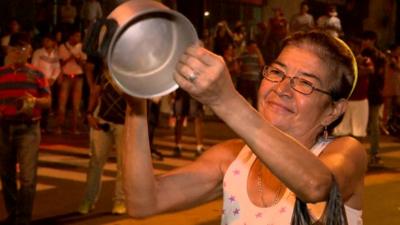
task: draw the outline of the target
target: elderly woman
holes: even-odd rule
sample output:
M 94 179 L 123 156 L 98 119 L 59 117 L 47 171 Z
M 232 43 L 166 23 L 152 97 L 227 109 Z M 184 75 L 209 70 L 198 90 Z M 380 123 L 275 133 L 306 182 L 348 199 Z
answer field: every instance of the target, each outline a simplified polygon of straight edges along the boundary
M 367 161 L 364 147 L 356 140 L 350 137 L 330 138 L 323 134 L 327 132 L 329 125 L 335 122 L 345 111 L 348 99 L 356 82 L 356 69 L 353 55 L 347 46 L 340 40 L 320 32 L 296 33 L 285 41 L 279 55 L 263 72 L 263 80 L 259 89 L 258 112 L 254 109 L 236 92 L 222 58 L 200 47 L 190 47 L 178 63 L 175 78 L 179 85 L 197 99 L 208 106 L 240 136 L 243 140 L 230 140 L 212 147 L 194 162 L 188 165 L 158 176 L 153 175 L 150 150 L 146 134 L 147 124 L 144 101 L 130 99 L 126 117 L 125 156 L 124 173 L 128 212 L 132 217 L 144 217 L 165 212 L 183 209 L 203 203 L 224 195 L 224 202 L 221 224 L 290 224 L 295 200 L 295 196 L 307 203 L 323 203 L 321 204 L 309 204 L 313 218 L 318 218 L 321 214 L 333 184 L 332 173 L 336 179 L 345 205 L 349 225 L 361 225 L 363 182 Z

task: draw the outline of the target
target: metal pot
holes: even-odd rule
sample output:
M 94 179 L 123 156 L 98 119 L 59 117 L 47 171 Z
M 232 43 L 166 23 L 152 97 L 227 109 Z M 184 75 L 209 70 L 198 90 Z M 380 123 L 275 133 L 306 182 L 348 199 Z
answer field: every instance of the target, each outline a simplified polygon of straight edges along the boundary
M 177 61 L 187 47 L 197 42 L 198 38 L 195 30 L 193 26 L 187 18 L 178 12 L 170 9 L 161 3 L 151 0 L 130 0 L 120 5 L 111 12 L 107 19 L 98 21 L 93 27 L 89 38 L 94 37 L 98 38 L 104 27 L 106 31 L 101 36 L 100 44 L 97 48 L 106 59 L 111 78 L 116 87 L 129 95 L 139 97 L 150 98 L 167 94 L 175 90 L 178 86 L 174 80 L 173 75 Z

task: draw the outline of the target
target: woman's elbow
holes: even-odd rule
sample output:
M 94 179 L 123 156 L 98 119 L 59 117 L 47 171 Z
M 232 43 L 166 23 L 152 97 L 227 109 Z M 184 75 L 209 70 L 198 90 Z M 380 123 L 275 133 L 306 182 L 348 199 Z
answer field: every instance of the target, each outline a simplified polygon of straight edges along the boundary
M 143 219 L 149 216 L 149 215 L 146 214 L 142 212 L 132 209 L 131 210 L 128 206 L 127 212 L 128 216 L 129 216 L 134 219 Z
M 128 216 L 132 217 L 134 219 L 143 219 L 149 217 L 156 214 L 155 213 L 153 210 L 145 210 L 141 207 L 133 207 L 128 205 L 127 208 L 127 212 Z
M 305 202 L 310 203 L 315 203 L 319 202 L 324 201 L 328 198 L 329 194 L 332 184 L 331 180 L 327 179 L 328 180 L 324 181 L 326 179 L 314 182 L 311 182 L 304 191 L 302 196 L 298 196 Z

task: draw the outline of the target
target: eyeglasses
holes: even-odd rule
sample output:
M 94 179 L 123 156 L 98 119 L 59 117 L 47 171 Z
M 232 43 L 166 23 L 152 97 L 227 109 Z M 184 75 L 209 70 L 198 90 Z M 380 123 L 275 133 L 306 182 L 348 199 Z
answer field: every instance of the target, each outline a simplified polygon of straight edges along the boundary
M 28 49 L 28 47 L 23 46 L 13 47 L 15 46 L 10 46 L 7 48 L 11 51 L 19 53 L 23 53 L 27 51 Z
M 315 87 L 314 84 L 309 81 L 308 80 L 297 77 L 296 76 L 292 77 L 287 76 L 283 71 L 275 67 L 271 66 L 265 66 L 262 73 L 263 77 L 267 80 L 274 83 L 278 83 L 282 82 L 287 77 L 290 81 L 290 87 L 294 90 L 302 94 L 306 95 L 310 95 L 314 90 L 325 94 L 331 96 L 331 93 L 329 92 Z

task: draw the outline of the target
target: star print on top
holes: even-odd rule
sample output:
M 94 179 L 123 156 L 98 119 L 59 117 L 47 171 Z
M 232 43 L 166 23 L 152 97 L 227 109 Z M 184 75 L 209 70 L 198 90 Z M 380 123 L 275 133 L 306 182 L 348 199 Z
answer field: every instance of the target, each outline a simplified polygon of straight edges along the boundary
M 223 207 L 221 221 L 221 225 L 241 225 L 245 224 L 258 225 L 290 225 L 295 200 L 295 196 L 287 187 L 281 199 L 274 205 L 267 207 L 260 207 L 253 204 L 248 196 L 247 185 L 242 185 L 248 183 L 248 177 L 250 169 L 256 159 L 256 157 L 249 148 L 248 146 L 244 146 L 235 160 L 231 164 L 226 172 L 223 183 L 224 192 L 223 199 Z M 345 208 L 349 225 L 362 225 L 362 211 L 353 209 L 349 207 L 345 206 Z M 315 144 L 311 150 L 317 156 L 321 153 L 330 141 L 325 141 L 321 139 Z M 311 207 L 311 214 L 318 215 L 323 211 L 325 204 L 316 204 Z

